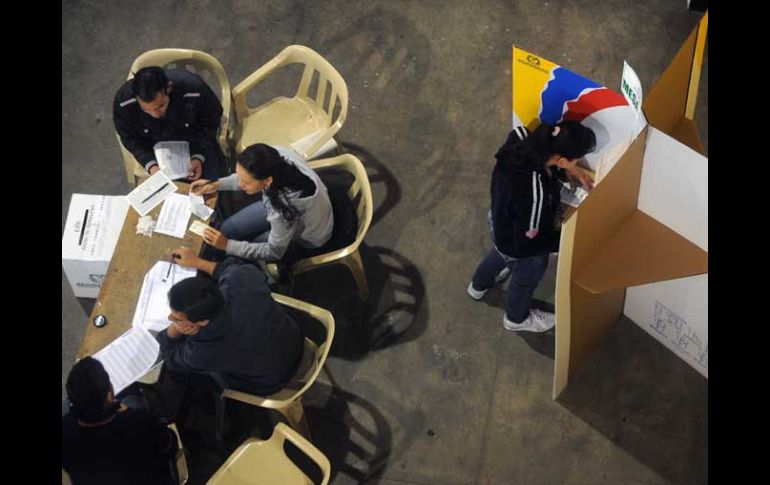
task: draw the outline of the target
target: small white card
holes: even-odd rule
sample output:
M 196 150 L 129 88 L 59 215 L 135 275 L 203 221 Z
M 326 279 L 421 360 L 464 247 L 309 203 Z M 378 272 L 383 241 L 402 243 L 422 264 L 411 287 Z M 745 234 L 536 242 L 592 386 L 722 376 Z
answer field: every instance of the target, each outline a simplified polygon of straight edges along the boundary
M 130 205 L 141 216 L 145 215 L 166 199 L 169 195 L 177 191 L 177 186 L 160 170 L 159 170 L 129 193 L 126 197 Z
M 196 220 L 194 221 L 193 221 L 189 228 L 190 231 L 194 233 L 203 237 L 205 229 L 211 227 L 206 224 L 200 221 Z

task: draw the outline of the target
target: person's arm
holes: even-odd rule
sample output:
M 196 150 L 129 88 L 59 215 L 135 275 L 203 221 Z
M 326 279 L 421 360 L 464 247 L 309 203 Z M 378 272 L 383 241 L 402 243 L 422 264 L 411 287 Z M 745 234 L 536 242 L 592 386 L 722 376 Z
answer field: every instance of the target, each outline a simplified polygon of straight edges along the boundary
M 213 276 L 217 266 L 216 262 L 206 260 L 197 255 L 191 248 L 184 247 L 180 247 L 171 251 L 170 255 L 178 265 L 185 267 L 192 268 L 206 272 L 208 274 Z
M 296 226 L 290 224 L 278 214 L 276 217 L 268 217 L 271 226 L 267 242 L 257 242 L 226 240 L 225 246 L 225 250 L 228 255 L 236 256 L 245 259 L 255 261 L 277 261 L 281 259 L 285 253 L 293 237 Z
M 220 101 L 206 83 L 201 80 L 196 90 L 200 94 L 198 108 L 195 133 L 193 133 L 190 142 L 190 148 L 191 158 L 198 159 L 202 162 L 205 162 L 205 156 L 212 151 L 217 143 L 217 137 L 223 111 Z
M 117 96 L 113 106 L 113 119 L 116 130 L 123 145 L 145 169 L 152 174 L 155 170 L 159 169 L 155 156 L 152 143 L 141 135 L 139 130 L 127 106 L 121 106 Z M 157 168 L 150 171 L 153 167 Z
M 513 198 L 513 202 L 509 207 L 509 215 L 513 220 L 513 232 L 511 241 L 516 250 L 516 254 L 524 254 L 533 255 L 551 252 L 558 252 L 560 233 L 552 229 L 553 221 L 542 219 L 541 197 L 548 197 L 541 180 L 537 179 L 531 180 L 531 173 L 527 175 L 530 180 L 518 179 L 514 190 L 523 195 Z M 534 184 L 536 191 L 526 190 Z

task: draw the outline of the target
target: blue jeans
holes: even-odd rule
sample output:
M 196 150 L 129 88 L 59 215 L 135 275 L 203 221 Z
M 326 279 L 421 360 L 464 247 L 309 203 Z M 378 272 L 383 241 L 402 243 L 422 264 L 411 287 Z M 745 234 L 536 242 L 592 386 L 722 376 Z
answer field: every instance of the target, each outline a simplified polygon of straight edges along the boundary
M 229 239 L 239 241 L 262 242 L 266 242 L 271 227 L 267 217 L 267 212 L 262 200 L 259 200 L 243 208 L 225 220 L 220 227 L 221 232 Z
M 529 310 L 533 292 L 545 274 L 550 256 L 546 254 L 523 258 L 515 259 L 501 253 L 494 246 L 479 264 L 473 276 L 473 287 L 478 290 L 486 290 L 494 286 L 496 276 L 507 266 L 511 270 L 511 274 L 507 300 L 506 314 L 508 319 L 515 323 L 522 323 L 529 315 Z

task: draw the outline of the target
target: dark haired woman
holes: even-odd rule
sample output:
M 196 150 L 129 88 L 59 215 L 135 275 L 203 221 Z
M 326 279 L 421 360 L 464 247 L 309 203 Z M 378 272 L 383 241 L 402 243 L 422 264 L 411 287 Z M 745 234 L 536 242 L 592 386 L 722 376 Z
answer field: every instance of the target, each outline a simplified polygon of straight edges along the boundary
M 523 126 L 514 128 L 496 155 L 497 162 L 492 173 L 490 223 L 493 242 L 493 247 L 478 265 L 467 291 L 472 298 L 480 300 L 489 288 L 511 276 L 503 325 L 507 330 L 518 331 L 545 332 L 555 326 L 555 314 L 529 308 L 532 294 L 546 272 L 550 252 L 558 252 L 560 233 L 560 217 L 559 212 L 561 183 L 558 178 L 563 174 L 573 183 L 579 183 L 589 190 L 593 187 L 590 177 L 577 164 L 578 160 L 595 149 L 595 135 L 591 129 L 573 121 L 563 121 L 555 125 L 543 123 L 531 133 Z
M 248 146 L 237 158 L 236 173 L 216 181 L 196 181 L 191 186 L 191 191 L 196 194 L 205 194 L 220 190 L 242 190 L 250 195 L 262 192 L 262 199 L 244 208 L 224 221 L 220 230 L 206 229 L 204 233 L 205 242 L 231 255 L 254 261 L 276 261 L 281 259 L 292 240 L 306 248 L 319 248 L 331 238 L 334 222 L 332 208 L 326 187 L 316 173 L 295 153 L 282 147 L 273 147 L 261 143 Z

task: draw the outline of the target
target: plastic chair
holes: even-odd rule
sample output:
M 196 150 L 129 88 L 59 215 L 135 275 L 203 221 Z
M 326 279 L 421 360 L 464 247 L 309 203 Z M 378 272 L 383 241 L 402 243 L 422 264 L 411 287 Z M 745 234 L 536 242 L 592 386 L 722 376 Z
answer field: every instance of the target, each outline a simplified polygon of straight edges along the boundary
M 265 484 L 298 485 L 313 484 L 310 478 L 303 473 L 298 466 L 293 463 L 285 451 L 285 442 L 289 440 L 293 444 L 315 463 L 319 466 L 323 474 L 322 485 L 328 484 L 331 471 L 330 463 L 326 456 L 314 446 L 295 431 L 282 423 L 278 423 L 274 429 L 270 439 L 266 441 L 250 438 L 243 442 L 208 481 L 208 485 L 234 485 Z
M 330 350 L 335 331 L 334 318 L 329 311 L 302 301 L 279 294 L 273 292 L 272 297 L 276 302 L 295 309 L 307 314 L 321 323 L 326 328 L 326 338 L 320 345 L 316 345 L 312 340 L 305 338 L 303 356 L 295 376 L 285 388 L 269 396 L 263 397 L 231 389 L 225 389 L 218 398 L 216 409 L 216 417 L 217 437 L 221 442 L 224 419 L 224 398 L 232 399 L 263 408 L 273 409 L 281 413 L 287 420 L 291 427 L 310 440 L 310 431 L 305 416 L 301 401 L 301 397 L 316 380 L 324 364 Z
M 292 45 L 287 47 L 271 60 L 251 74 L 233 89 L 235 124 L 232 141 L 236 153 L 241 153 L 246 147 L 259 142 L 275 145 L 290 146 L 308 160 L 334 149 L 337 145 L 333 137 L 345 122 L 348 105 L 348 93 L 345 81 L 332 65 L 312 49 L 299 45 Z M 293 98 L 277 97 L 258 107 L 252 108 L 247 105 L 246 95 L 274 71 L 291 64 L 305 64 L 304 70 L 296 93 Z M 310 93 L 310 86 L 317 71 L 318 81 L 315 93 Z M 337 101 L 340 106 L 338 114 L 334 117 Z M 330 92 L 329 99 L 326 98 L 327 84 Z
M 359 250 L 361 244 L 371 223 L 373 212 L 372 194 L 369 179 L 362 162 L 352 154 L 344 154 L 335 157 L 308 162 L 308 165 L 316 171 L 335 168 L 344 170 L 353 176 L 354 180 L 348 191 L 348 195 L 356 207 L 356 213 L 358 224 L 356 239 L 346 247 L 323 254 L 314 256 L 297 261 L 289 269 L 289 275 L 290 287 L 295 275 L 326 265 L 335 263 L 344 264 L 351 272 L 356 282 L 360 295 L 364 300 L 368 297 L 369 289 Z M 278 270 L 275 264 L 267 264 L 267 270 L 275 280 L 279 279 Z M 360 194 L 357 204 L 356 197 Z
M 148 51 L 137 57 L 130 69 L 127 80 L 132 79 L 135 72 L 145 67 L 154 66 L 160 66 L 165 69 L 174 68 L 189 69 L 188 66 L 192 67 L 195 73 L 202 77 L 207 72 L 218 81 L 220 90 L 219 97 L 223 109 L 218 138 L 219 145 L 226 156 L 230 154 L 230 149 L 228 143 L 228 136 L 232 98 L 230 90 L 230 82 L 222 65 L 216 58 L 204 52 L 185 49 L 165 48 Z M 145 170 L 134 157 L 123 145 L 118 134 L 116 133 L 124 160 L 128 183 L 135 186 L 148 175 Z M 210 86 L 215 93 L 218 93 L 214 86 Z
M 167 427 L 171 429 L 174 433 L 176 435 L 178 448 L 175 461 L 178 484 L 183 485 L 188 482 L 189 476 L 188 468 L 183 446 L 177 427 L 174 423 L 170 423 Z

